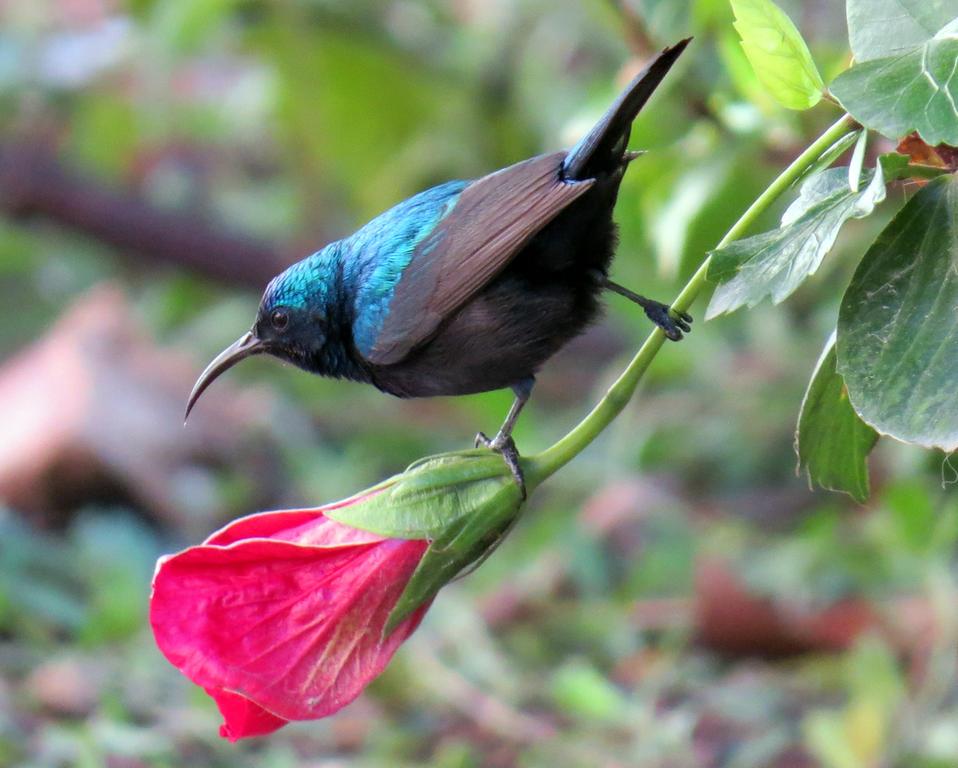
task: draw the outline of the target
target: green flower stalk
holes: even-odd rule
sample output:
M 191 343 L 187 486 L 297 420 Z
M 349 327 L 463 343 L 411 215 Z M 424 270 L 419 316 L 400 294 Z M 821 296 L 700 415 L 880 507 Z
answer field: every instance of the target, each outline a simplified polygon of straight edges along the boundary
M 541 453 L 526 460 L 526 477 L 530 487 L 539 484 L 569 462 L 597 438 L 624 408 L 634 394 L 640 381 L 664 343 L 666 335 L 658 328 L 651 333 L 627 367 L 589 414 L 565 436 Z M 752 204 L 717 244 L 717 250 L 742 237 L 760 216 L 789 188 L 805 174 L 828 149 L 856 128 L 856 122 L 847 113 L 831 126 L 790 164 Z M 706 286 L 708 269 L 711 259 L 709 254 L 680 292 L 672 304 L 674 311 L 686 312 Z

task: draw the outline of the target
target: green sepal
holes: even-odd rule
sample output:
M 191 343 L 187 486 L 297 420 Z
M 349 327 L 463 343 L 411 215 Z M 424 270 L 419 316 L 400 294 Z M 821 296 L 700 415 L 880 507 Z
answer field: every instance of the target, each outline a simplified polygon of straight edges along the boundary
M 440 589 L 471 566 L 477 566 L 494 550 L 517 519 L 523 501 L 511 476 L 497 481 L 499 490 L 488 498 L 484 504 L 473 509 L 470 514 L 456 518 L 434 538 L 389 616 L 382 634 L 387 636 L 405 619 L 420 606 L 432 599 Z
M 438 536 L 457 520 L 471 514 L 476 508 L 483 507 L 499 492 L 504 482 L 518 490 L 501 456 L 485 449 L 475 449 L 430 457 L 414 463 L 409 469 L 377 486 L 378 492 L 360 499 L 357 503 L 339 506 L 326 512 L 326 516 L 343 524 L 390 538 L 415 539 L 432 539 Z

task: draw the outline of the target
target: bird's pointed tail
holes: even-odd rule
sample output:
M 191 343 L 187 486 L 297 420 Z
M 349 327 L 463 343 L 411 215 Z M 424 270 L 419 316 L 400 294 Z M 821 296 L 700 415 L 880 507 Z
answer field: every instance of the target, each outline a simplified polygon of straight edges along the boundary
M 687 38 L 659 53 L 633 80 L 593 128 L 568 154 L 563 165 L 563 175 L 569 180 L 584 180 L 614 171 L 622 165 L 632 123 L 640 111 L 691 40 Z

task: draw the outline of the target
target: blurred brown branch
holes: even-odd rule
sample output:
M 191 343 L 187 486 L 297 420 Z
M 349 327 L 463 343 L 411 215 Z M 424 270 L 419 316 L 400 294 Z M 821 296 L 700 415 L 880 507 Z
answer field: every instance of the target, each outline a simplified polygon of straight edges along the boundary
M 16 218 L 42 217 L 110 245 L 124 258 L 152 260 L 185 268 L 225 283 L 261 290 L 270 278 L 290 263 L 273 245 L 242 235 L 230 232 L 188 211 L 165 210 L 151 204 L 134 192 L 110 187 L 69 167 L 58 158 L 53 150 L 39 143 L 13 142 L 0 146 L 0 213 Z

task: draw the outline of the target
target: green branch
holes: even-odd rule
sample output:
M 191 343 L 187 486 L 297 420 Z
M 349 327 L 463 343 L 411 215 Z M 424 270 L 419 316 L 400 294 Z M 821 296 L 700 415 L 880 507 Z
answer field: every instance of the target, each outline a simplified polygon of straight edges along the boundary
M 526 481 L 530 489 L 549 477 L 581 452 L 613 421 L 633 396 L 639 382 L 665 341 L 665 334 L 657 327 L 650 335 L 624 371 L 590 413 L 561 439 L 540 454 L 528 458 L 524 463 Z M 753 203 L 716 246 L 720 248 L 743 236 L 761 214 L 765 211 L 818 160 L 821 155 L 841 137 L 855 129 L 856 122 L 847 113 L 829 128 L 789 165 Z M 687 311 L 706 285 L 706 277 L 711 256 L 707 257 L 676 298 L 671 306 L 677 311 Z

